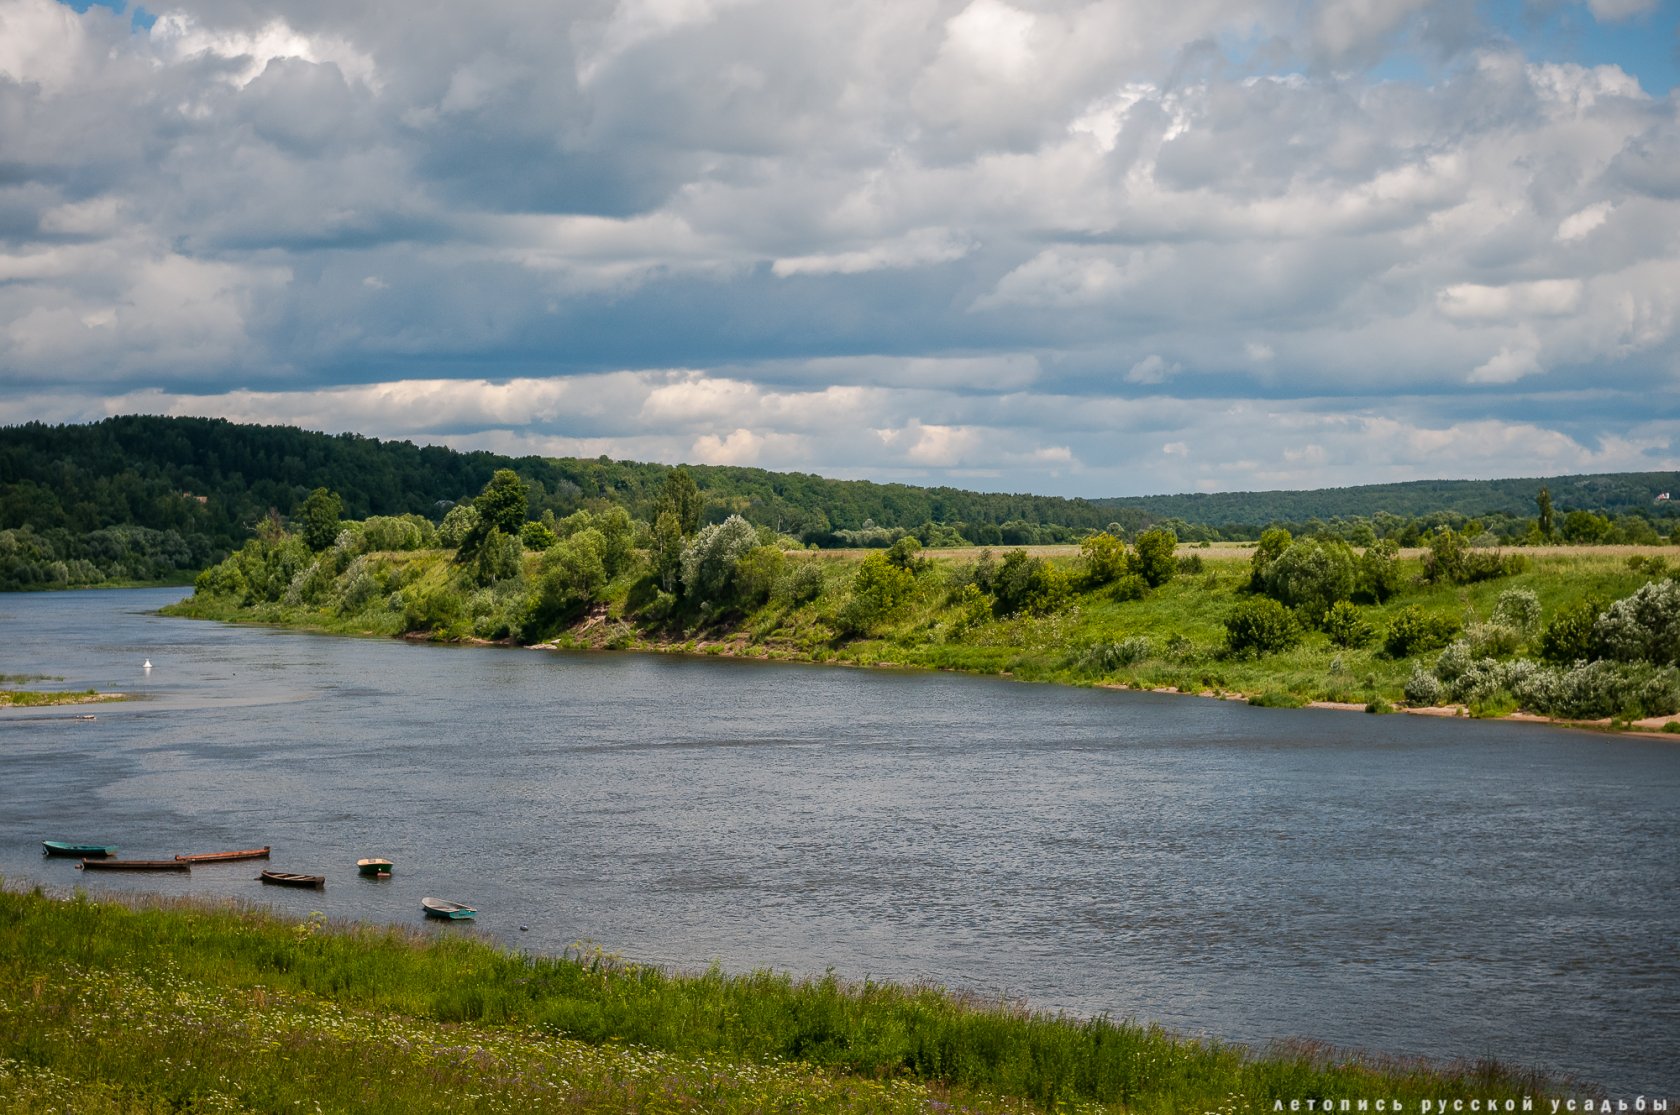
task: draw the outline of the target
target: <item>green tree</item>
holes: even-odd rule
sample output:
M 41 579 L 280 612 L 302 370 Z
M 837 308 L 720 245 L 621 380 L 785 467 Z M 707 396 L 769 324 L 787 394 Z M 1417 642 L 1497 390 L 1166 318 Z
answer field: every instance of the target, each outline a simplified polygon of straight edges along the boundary
M 657 500 L 656 515 L 668 512 L 674 515 L 683 537 L 688 537 L 697 533 L 703 505 L 703 498 L 694 479 L 687 469 L 679 466 L 667 474 Z
M 1249 587 L 1252 592 L 1265 593 L 1265 569 L 1291 545 L 1292 537 L 1289 531 L 1280 527 L 1272 527 L 1262 532 L 1251 558 L 1251 573 Z
M 1083 539 L 1080 545 L 1084 566 L 1083 579 L 1087 587 L 1094 588 L 1111 583 L 1126 573 L 1128 568 L 1128 553 L 1124 542 L 1110 532 L 1098 532 Z
M 732 599 L 733 584 L 737 563 L 758 544 L 756 531 L 740 515 L 732 515 L 722 523 L 704 527 L 684 548 L 681 561 L 683 589 L 689 597 L 705 603 L 726 604 Z
M 512 469 L 497 469 L 474 502 L 483 530 L 499 529 L 506 535 L 517 537 L 529 515 L 529 487 Z
M 1176 556 L 1177 536 L 1171 529 L 1155 528 L 1142 532 L 1136 539 L 1132 556 L 1133 569 L 1152 587 L 1159 587 L 1172 579 L 1177 569 Z
M 497 469 L 473 503 L 475 518 L 459 545 L 456 560 L 463 562 L 473 560 L 492 532 L 499 532 L 502 536 L 517 540 L 528 517 L 529 490 L 525 482 L 512 469 Z
M 843 625 L 853 631 L 864 632 L 888 615 L 910 596 L 915 586 L 915 577 L 910 571 L 894 563 L 884 554 L 876 553 L 868 556 L 861 562 L 852 582 L 852 597 L 840 617 Z
M 1264 593 L 1289 607 L 1301 609 L 1313 624 L 1318 623 L 1334 603 L 1351 598 L 1355 583 L 1355 562 L 1350 548 L 1341 541 L 1307 538 L 1294 542 L 1265 567 L 1263 575 Z
M 674 594 L 680 586 L 681 562 L 684 545 L 679 519 L 673 511 L 660 511 L 653 526 L 651 540 L 651 557 L 655 575 L 663 591 Z
M 1364 601 L 1382 604 L 1398 594 L 1401 586 L 1398 545 L 1391 539 L 1378 539 L 1364 549 L 1357 563 L 1355 596 Z
M 294 510 L 293 518 L 298 523 L 304 541 L 312 551 L 319 552 L 331 546 L 338 536 L 343 502 L 338 494 L 324 487 L 316 487 Z
M 578 611 L 596 600 L 608 581 L 605 559 L 607 548 L 606 540 L 599 530 L 590 526 L 559 542 L 543 554 L 538 577 L 537 605 L 546 615 L 559 616 Z
M 1539 491 L 1536 497 L 1538 516 L 1537 528 L 1542 539 L 1548 541 L 1554 537 L 1555 529 L 1553 503 L 1548 490 L 1544 485 Z

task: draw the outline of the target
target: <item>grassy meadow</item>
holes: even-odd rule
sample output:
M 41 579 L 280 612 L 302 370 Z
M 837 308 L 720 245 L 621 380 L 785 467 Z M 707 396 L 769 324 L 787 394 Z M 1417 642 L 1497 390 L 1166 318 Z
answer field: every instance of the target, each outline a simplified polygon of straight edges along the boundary
M 799 980 L 776 974 L 671 973 L 584 950 L 553 959 L 508 952 L 453 930 L 434 934 L 329 924 L 318 915 L 299 924 L 251 907 L 160 900 L 130 904 L 0 888 L 0 1105 L 11 1111 L 92 1113 L 280 1111 L 731 1112 L 1239 1112 L 1272 1110 L 1279 1101 L 1384 1099 L 1417 1111 L 1423 1098 L 1538 1099 L 1556 1086 L 1488 1062 L 1442 1066 L 1368 1059 L 1301 1044 L 1259 1051 L 1177 1038 L 1154 1027 L 1031 1013 L 1009 1003 L 976 1002 L 932 988 Z

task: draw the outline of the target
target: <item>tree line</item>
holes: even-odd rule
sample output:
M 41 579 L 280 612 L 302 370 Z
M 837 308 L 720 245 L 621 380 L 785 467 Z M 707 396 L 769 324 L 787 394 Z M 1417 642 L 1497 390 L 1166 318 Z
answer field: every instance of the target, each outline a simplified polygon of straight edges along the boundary
M 84 425 L 29 424 L 0 428 L 0 589 L 179 579 L 219 560 L 253 536 L 270 514 L 293 515 L 317 487 L 333 492 L 348 520 L 415 515 L 439 527 L 453 509 L 476 499 L 499 469 L 511 471 L 524 483 L 527 522 L 621 509 L 632 519 L 654 524 L 670 467 L 646 462 L 510 456 L 203 418 L 124 416 Z M 1413 547 L 1445 527 L 1481 546 L 1555 540 L 1591 543 L 1670 541 L 1680 525 L 1672 502 L 1655 502 L 1654 490 L 1680 489 L 1678 474 L 1623 474 L 1538 481 L 1432 482 L 1330 490 L 1090 500 L 842 480 L 740 467 L 687 466 L 696 493 L 695 526 L 722 524 L 732 517 L 808 546 L 888 548 L 908 536 L 925 546 L 1022 546 L 1076 542 L 1097 531 L 1125 537 L 1158 527 L 1185 541 L 1255 540 L 1269 527 L 1364 547 L 1381 538 Z M 1536 517 L 1528 513 L 1538 487 L 1557 491 L 1557 506 Z M 1523 485 L 1525 503 L 1512 504 L 1514 488 Z

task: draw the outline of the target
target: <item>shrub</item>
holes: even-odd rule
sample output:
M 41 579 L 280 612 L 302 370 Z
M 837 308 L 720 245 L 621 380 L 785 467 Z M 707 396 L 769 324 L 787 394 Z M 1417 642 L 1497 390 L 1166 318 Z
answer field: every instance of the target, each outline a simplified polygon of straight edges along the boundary
M 1177 543 L 1177 536 L 1171 529 L 1155 528 L 1141 533 L 1136 540 L 1131 560 L 1133 571 L 1144 579 L 1150 587 L 1159 587 L 1172 579 L 1177 569 L 1175 554 Z
M 1193 553 L 1181 556 L 1177 560 L 1177 574 L 1182 575 L 1197 575 L 1202 573 L 1206 567 L 1202 555 Z
M 1398 545 L 1392 539 L 1380 539 L 1367 546 L 1357 562 L 1356 573 L 1355 598 L 1373 603 L 1384 603 L 1398 594 L 1401 586 Z
M 1435 675 L 1426 669 L 1421 662 L 1416 662 L 1402 690 L 1406 700 L 1413 707 L 1430 707 L 1440 704 L 1444 695 L 1444 688 Z
M 721 524 L 712 524 L 702 529 L 683 549 L 681 559 L 681 579 L 685 593 L 692 599 L 704 602 L 727 603 L 731 598 L 736 567 L 740 560 L 758 544 L 757 534 L 750 524 L 739 515 L 732 515 Z
M 1110 594 L 1111 598 L 1119 602 L 1125 602 L 1143 599 L 1147 595 L 1149 586 L 1139 574 L 1129 573 L 1116 580 Z
M 820 595 L 824 587 L 823 569 L 813 560 L 802 560 L 789 569 L 777 583 L 774 593 L 776 598 L 794 606 L 810 602 Z
M 1285 605 L 1302 610 L 1316 621 L 1322 618 L 1332 605 L 1349 597 L 1354 589 L 1354 561 L 1351 549 L 1339 541 L 1308 538 L 1294 542 L 1265 567 L 1261 576 L 1262 592 Z
M 781 548 L 771 545 L 759 545 L 748 551 L 737 564 L 735 574 L 738 598 L 747 607 L 756 607 L 769 599 L 781 579 L 787 563 Z
M 1360 614 L 1357 608 L 1351 602 L 1343 600 L 1332 605 L 1324 615 L 1323 628 L 1333 644 L 1346 648 L 1367 647 L 1375 638 L 1375 630 Z
M 1606 605 L 1602 597 L 1590 596 L 1559 610 L 1543 631 L 1540 643 L 1540 655 L 1543 660 L 1558 665 L 1566 665 L 1596 657 L 1595 624 Z
M 1227 646 L 1230 653 L 1240 656 L 1263 654 L 1286 650 L 1300 643 L 1303 634 L 1300 625 L 1292 613 L 1279 602 L 1265 597 L 1242 601 L 1224 620 Z
M 978 566 L 976 572 L 975 585 L 994 598 L 994 612 L 1000 616 L 1008 616 L 1024 612 L 1037 615 L 1049 614 L 1064 606 L 1071 592 L 1065 574 L 1042 558 L 1029 556 L 1024 550 L 1016 549 L 1006 554 L 1002 562 L 989 572 L 988 583 L 982 583 Z
M 1127 550 L 1124 542 L 1111 533 L 1100 532 L 1088 536 L 1081 541 L 1080 546 L 1083 563 L 1083 582 L 1089 588 L 1097 588 L 1115 581 L 1125 574 L 1129 567 Z
M 1524 588 L 1509 588 L 1499 594 L 1491 615 L 1491 622 L 1510 628 L 1524 638 L 1532 636 L 1539 628 L 1541 616 L 1541 606 L 1537 594 L 1532 590 Z
M 1507 657 L 1515 653 L 1522 643 L 1522 634 L 1514 628 L 1498 623 L 1472 624 L 1465 632 L 1466 638 L 1477 657 Z
M 1466 584 L 1495 578 L 1520 571 L 1526 563 L 1520 555 L 1505 556 L 1500 550 L 1472 546 L 1464 536 L 1447 527 L 1441 527 L 1427 538 L 1429 551 L 1423 558 L 1424 580 L 1433 583 L 1442 582 Z
M 1394 658 L 1402 658 L 1444 646 L 1458 632 L 1459 626 L 1452 618 L 1426 613 L 1416 604 L 1401 611 L 1392 622 L 1384 640 L 1384 651 Z
M 1592 631 L 1594 644 L 1603 657 L 1625 662 L 1641 661 L 1656 664 L 1673 664 L 1680 661 L 1680 582 L 1664 580 L 1646 584 L 1629 597 L 1616 601 L 1595 621 Z
M 1077 667 L 1089 673 L 1107 673 L 1136 664 L 1150 657 L 1153 648 L 1148 637 L 1134 636 L 1117 641 L 1099 642 L 1086 647 L 1079 655 L 1076 661 Z

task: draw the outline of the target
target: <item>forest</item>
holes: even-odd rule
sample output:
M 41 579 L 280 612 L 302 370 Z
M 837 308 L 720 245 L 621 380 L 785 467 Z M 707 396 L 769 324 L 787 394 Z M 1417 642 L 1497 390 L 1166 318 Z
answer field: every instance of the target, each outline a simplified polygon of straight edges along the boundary
M 633 519 L 649 521 L 669 466 L 643 462 L 502 455 L 192 417 L 120 416 L 89 424 L 51 426 L 37 423 L 0 428 L 0 590 L 183 581 L 237 549 L 273 515 L 285 521 L 318 486 L 336 493 L 347 519 L 414 514 L 438 524 L 453 506 L 471 501 L 499 468 L 515 471 L 526 485 L 529 520 L 623 507 Z M 1183 541 L 1254 540 L 1269 526 L 1342 539 L 1358 546 L 1383 537 L 1409 547 L 1440 526 L 1509 544 L 1534 539 L 1537 494 L 1546 487 L 1556 505 L 1556 536 L 1567 541 L 1650 543 L 1670 538 L 1680 523 L 1674 503 L 1657 497 L 1680 488 L 1680 473 L 1650 473 L 1486 481 L 1434 481 L 1306 491 L 1136 497 L 1090 500 L 842 480 L 740 467 L 686 465 L 700 493 L 699 523 L 719 523 L 733 515 L 811 547 L 887 547 L 909 535 L 932 548 L 1073 543 L 1096 530 L 1128 535 L 1159 525 Z

